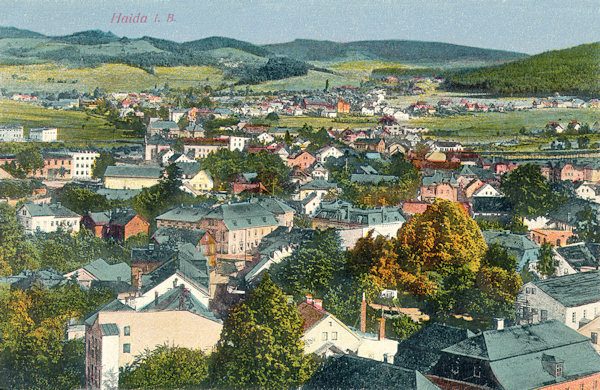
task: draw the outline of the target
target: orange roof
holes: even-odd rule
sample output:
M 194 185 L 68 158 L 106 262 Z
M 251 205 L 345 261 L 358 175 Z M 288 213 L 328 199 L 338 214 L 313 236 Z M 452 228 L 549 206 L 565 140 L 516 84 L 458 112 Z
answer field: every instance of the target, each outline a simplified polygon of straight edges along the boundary
M 304 332 L 311 328 L 322 319 L 328 315 L 328 314 L 325 310 L 316 308 L 315 306 L 310 304 L 306 302 L 302 302 L 298 307 L 298 309 L 300 316 L 303 320 L 302 331 Z

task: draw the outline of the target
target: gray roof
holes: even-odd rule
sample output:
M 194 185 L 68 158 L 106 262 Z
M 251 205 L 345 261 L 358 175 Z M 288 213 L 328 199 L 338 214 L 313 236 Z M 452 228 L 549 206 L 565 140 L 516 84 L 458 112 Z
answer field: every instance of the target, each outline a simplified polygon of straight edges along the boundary
M 117 166 L 107 166 L 104 176 L 107 177 L 124 177 L 147 178 L 151 178 L 158 179 L 162 177 L 162 171 L 160 167 L 154 166 L 121 165 Z
M 422 181 L 423 186 L 429 186 L 434 185 L 440 183 L 448 183 L 452 184 L 457 185 L 456 179 L 453 173 L 448 173 L 440 171 L 435 171 L 433 175 L 429 176 L 423 176 Z
M 131 278 L 131 270 L 130 266 L 123 262 L 111 265 L 104 260 L 100 258 L 91 262 L 82 268 L 102 281 L 121 281 L 130 282 Z
M 191 312 L 195 314 L 201 315 L 214 321 L 218 321 L 212 312 L 181 285 L 171 289 L 163 295 L 159 296 L 158 300 L 154 300 L 139 310 L 141 312 L 168 311 L 179 310 Z
M 36 284 L 41 286 L 50 288 L 67 283 L 68 279 L 67 279 L 52 268 L 45 268 L 32 271 L 30 270 L 25 270 L 17 275 L 4 277 L 0 277 L 0 283 L 6 283 L 14 287 L 17 287 L 23 289 L 27 289 Z
M 99 188 L 96 193 L 105 197 L 109 200 L 125 201 L 130 199 L 136 196 L 141 193 L 141 189 L 117 189 Z
M 107 323 L 105 324 L 100 324 L 100 327 L 102 335 L 105 336 L 119 335 L 120 333 L 118 325 L 114 323 Z
M 574 268 L 579 271 L 580 271 L 582 267 L 597 267 L 600 263 L 600 244 L 594 243 L 583 242 L 574 244 L 555 248 L 555 251 L 561 256 Z
M 222 204 L 211 210 L 206 216 L 206 218 L 221 219 L 225 224 L 229 230 L 236 230 L 264 226 L 274 226 L 279 224 L 274 214 L 259 204 L 251 201 L 252 202 L 245 202 L 229 204 Z
M 464 165 L 458 174 L 460 176 L 474 176 L 482 180 L 482 181 L 495 179 L 496 177 L 494 173 L 488 169 L 476 166 L 470 165 Z
M 201 170 L 200 167 L 200 163 L 198 162 L 180 162 L 176 163 L 176 165 L 181 171 L 182 176 L 185 178 L 185 177 L 189 177 L 189 178 L 193 177 Z
M 500 330 L 485 331 L 473 337 L 458 343 L 444 350 L 444 357 L 439 361 L 438 366 L 446 364 L 458 355 L 479 360 L 488 361 L 492 371 L 491 376 L 500 384 L 501 388 L 509 390 L 535 389 L 549 385 L 590 375 L 600 370 L 600 356 L 595 351 L 588 338 L 555 320 L 535 324 L 511 327 Z M 546 371 L 542 365 L 542 359 L 549 359 L 564 362 L 561 376 L 557 378 Z
M 337 183 L 318 179 L 319 180 L 314 180 L 301 186 L 300 189 L 302 190 L 313 189 L 315 190 L 320 189 L 325 190 L 334 189 L 338 188 L 338 187 Z
M 160 121 L 155 121 L 150 123 L 150 128 L 152 129 L 156 129 L 160 130 L 165 129 L 178 129 L 179 127 L 177 123 L 173 121 L 162 121 L 158 120 Z
M 369 226 L 386 223 L 399 222 L 404 222 L 405 219 L 397 208 L 389 207 L 383 207 L 363 209 L 355 207 L 348 202 L 338 200 L 333 202 L 322 202 L 316 212 L 315 217 L 320 218 L 357 223 Z
M 566 223 L 572 225 L 577 225 L 579 221 L 577 214 L 582 211 L 587 207 L 589 207 L 597 213 L 600 212 L 600 204 L 578 198 L 569 198 L 566 202 L 557 209 L 548 213 L 548 217 L 557 221 Z
M 195 204 L 191 206 L 186 206 L 184 205 L 176 207 L 160 215 L 155 219 L 159 220 L 169 220 L 174 221 L 195 222 L 199 222 L 210 210 L 208 206 L 200 204 Z
M 399 180 L 399 178 L 395 176 L 391 175 L 367 174 L 351 174 L 350 179 L 351 183 L 364 183 L 377 184 L 381 182 L 394 182 Z
M 58 203 L 40 204 L 27 203 L 22 207 L 26 207 L 29 212 L 33 217 L 44 216 L 50 216 L 67 218 L 68 217 L 80 217 L 79 215 L 70 210 Z
M 303 387 L 303 389 L 391 389 L 416 390 L 439 390 L 439 387 L 435 385 L 419 372 L 375 360 L 346 354 L 342 354 L 327 359 L 324 364 L 310 379 Z
M 595 270 L 593 271 L 583 272 L 540 280 L 532 282 L 540 289 L 560 303 L 564 306 L 568 307 L 572 307 L 600 301 L 600 271 Z
M 115 300 L 109 302 L 103 305 L 95 312 L 89 316 L 85 319 L 84 323 L 91 326 L 96 321 L 99 312 L 108 311 L 106 312 L 121 311 L 134 311 L 134 309 L 126 305 L 119 301 L 120 300 L 115 299 Z
M 202 238 L 206 234 L 205 230 L 186 229 L 170 227 L 163 227 L 158 228 L 155 232 L 152 237 L 157 243 L 163 245 L 169 243 L 175 244 L 176 243 L 189 243 L 197 246 Z
M 256 200 L 262 207 L 276 215 L 283 214 L 289 212 L 294 212 L 295 210 L 288 205 L 283 201 L 273 197 L 261 197 Z

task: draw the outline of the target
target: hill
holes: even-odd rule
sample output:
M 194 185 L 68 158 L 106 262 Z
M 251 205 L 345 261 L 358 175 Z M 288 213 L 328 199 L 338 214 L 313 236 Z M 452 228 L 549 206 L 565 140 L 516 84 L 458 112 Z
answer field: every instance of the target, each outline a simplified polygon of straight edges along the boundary
M 44 35 L 39 33 L 28 30 L 15 28 L 16 27 L 4 27 L 0 26 L 0 39 L 5 38 L 33 38 L 44 37 Z
M 500 93 L 552 93 L 557 92 L 565 94 L 600 94 L 600 42 L 596 42 L 565 49 L 547 52 L 509 63 L 470 71 L 458 72 L 448 75 L 447 79 L 450 86 L 459 89 L 477 89 Z
M 298 39 L 291 42 L 276 44 L 263 45 L 263 47 L 276 54 L 283 55 L 306 61 L 339 61 L 358 60 L 391 61 L 418 64 L 426 63 L 469 62 L 504 62 L 526 57 L 526 54 L 498 50 L 486 49 L 444 43 L 402 40 L 361 41 L 341 43 L 337 42 Z

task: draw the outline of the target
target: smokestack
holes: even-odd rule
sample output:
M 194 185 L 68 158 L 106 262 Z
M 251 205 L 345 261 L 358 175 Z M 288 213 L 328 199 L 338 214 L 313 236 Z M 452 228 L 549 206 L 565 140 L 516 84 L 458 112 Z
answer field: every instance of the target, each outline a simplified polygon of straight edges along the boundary
M 159 302 L 159 295 L 158 291 L 155 291 L 155 297 L 154 302 L 155 306 L 157 306 Z
M 317 309 L 322 309 L 322 300 L 320 299 L 314 299 L 313 302 L 314 307 L 319 308 Z
M 306 294 L 306 301 L 307 303 L 312 305 L 313 303 L 313 299 L 312 294 Z
M 500 330 L 504 329 L 504 318 L 494 318 L 494 327 L 496 330 Z
M 366 308 L 367 306 L 365 298 L 365 294 L 363 291 L 362 296 L 361 308 L 360 321 L 360 328 L 361 332 L 366 333 Z
M 381 340 L 385 339 L 385 325 L 386 321 L 385 317 L 382 316 L 379 320 L 380 321 L 379 332 L 379 338 L 377 339 Z

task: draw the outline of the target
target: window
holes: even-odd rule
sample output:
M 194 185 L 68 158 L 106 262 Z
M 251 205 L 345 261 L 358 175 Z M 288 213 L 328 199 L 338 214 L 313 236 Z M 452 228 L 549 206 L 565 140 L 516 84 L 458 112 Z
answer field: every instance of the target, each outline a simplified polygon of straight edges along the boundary
M 322 332 L 322 341 L 327 341 L 328 339 L 328 333 L 326 332 Z
M 131 348 L 130 343 L 126 343 L 124 344 L 123 345 L 123 353 L 129 353 L 131 352 Z
M 548 313 L 547 310 L 542 309 L 540 312 L 540 321 L 547 321 L 548 317 Z
M 596 332 L 591 332 L 591 340 L 593 344 L 597 344 L 598 342 L 598 333 Z
M 338 335 L 337 332 L 332 332 L 331 340 L 332 338 L 332 340 L 336 340 L 338 339 Z
M 473 377 L 477 378 L 481 378 L 481 368 L 478 366 L 474 366 L 474 368 Z
M 562 377 L 562 364 L 557 364 L 556 367 L 556 378 L 561 377 Z
M 576 314 L 574 311 L 572 314 L 572 322 L 575 323 L 576 321 Z
M 124 334 L 125 336 L 129 336 L 130 334 L 130 326 L 125 326 L 124 329 Z

